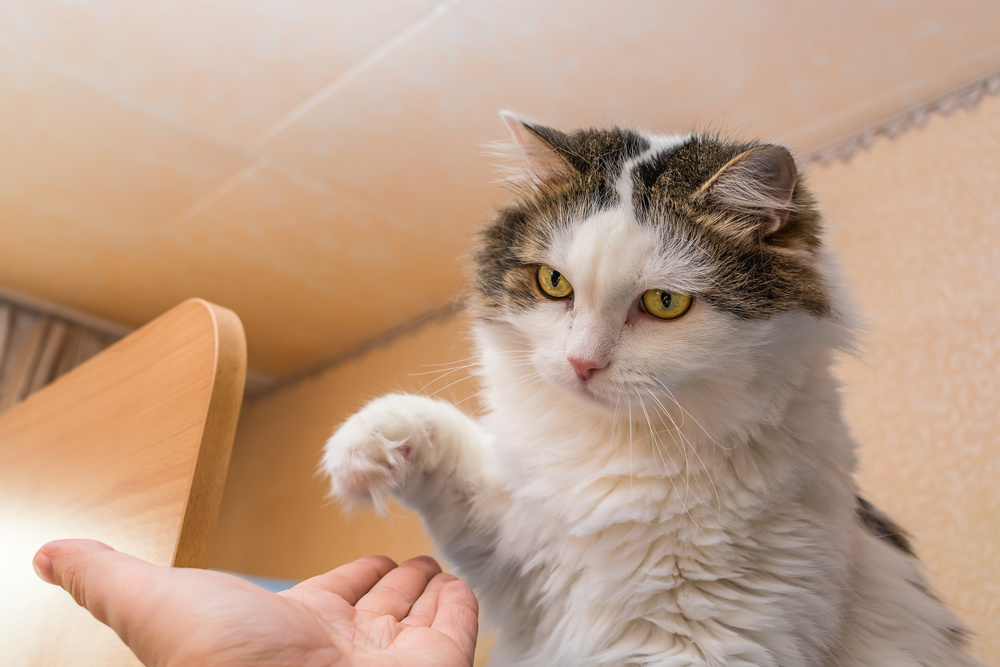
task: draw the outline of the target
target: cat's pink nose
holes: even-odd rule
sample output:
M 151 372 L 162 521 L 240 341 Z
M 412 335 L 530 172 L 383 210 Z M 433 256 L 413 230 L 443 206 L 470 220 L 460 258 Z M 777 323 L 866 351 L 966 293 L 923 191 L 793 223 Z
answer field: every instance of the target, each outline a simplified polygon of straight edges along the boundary
M 595 370 L 598 370 L 606 366 L 606 364 L 586 357 L 578 357 L 568 354 L 567 359 L 574 368 L 578 377 L 584 381 L 589 380 Z

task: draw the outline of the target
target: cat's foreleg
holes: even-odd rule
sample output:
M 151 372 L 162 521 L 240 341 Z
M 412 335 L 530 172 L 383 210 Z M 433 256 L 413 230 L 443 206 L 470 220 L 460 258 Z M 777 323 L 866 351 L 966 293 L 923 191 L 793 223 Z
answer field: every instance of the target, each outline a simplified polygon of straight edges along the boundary
M 495 495 L 495 486 L 486 473 L 484 464 L 487 436 L 476 422 L 449 403 L 420 396 L 405 394 L 391 394 L 372 401 L 342 424 L 325 445 L 322 467 L 329 477 L 333 494 L 344 499 L 370 501 L 380 512 L 385 513 L 388 496 L 393 495 L 420 513 L 431 535 L 446 555 L 467 550 L 469 533 L 480 533 L 490 523 L 480 516 L 483 495 Z M 477 539 L 482 548 L 488 548 L 489 536 L 478 534 Z

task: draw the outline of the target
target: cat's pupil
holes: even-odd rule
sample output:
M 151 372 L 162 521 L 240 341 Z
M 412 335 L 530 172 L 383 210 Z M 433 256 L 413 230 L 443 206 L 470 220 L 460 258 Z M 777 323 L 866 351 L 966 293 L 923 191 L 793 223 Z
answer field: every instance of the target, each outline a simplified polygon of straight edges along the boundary
M 561 275 L 558 271 L 552 270 L 550 273 L 550 281 L 553 287 L 557 287 L 561 279 Z
M 664 290 L 661 293 L 661 303 L 665 309 L 669 309 L 672 298 L 672 293 L 668 291 Z

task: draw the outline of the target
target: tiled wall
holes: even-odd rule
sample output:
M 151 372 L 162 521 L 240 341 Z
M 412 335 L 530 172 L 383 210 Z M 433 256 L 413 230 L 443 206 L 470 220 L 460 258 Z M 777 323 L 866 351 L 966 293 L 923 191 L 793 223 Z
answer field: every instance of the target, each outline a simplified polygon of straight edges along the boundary
M 986 97 L 975 111 L 958 110 L 948 118 L 932 117 L 926 127 L 908 132 L 893 140 L 883 139 L 848 162 L 817 169 L 811 179 L 832 225 L 828 242 L 839 253 L 858 308 L 868 327 L 858 359 L 847 359 L 838 370 L 845 384 L 847 417 L 861 446 L 860 484 L 871 499 L 913 532 L 918 552 L 944 599 L 978 631 L 986 664 L 1000 664 L 1000 218 L 1000 97 Z

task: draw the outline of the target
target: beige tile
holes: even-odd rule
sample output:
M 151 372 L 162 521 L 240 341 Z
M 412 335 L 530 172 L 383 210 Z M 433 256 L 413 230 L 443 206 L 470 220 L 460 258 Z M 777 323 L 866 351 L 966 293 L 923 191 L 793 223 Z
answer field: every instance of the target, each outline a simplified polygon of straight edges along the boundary
M 118 0 L 0 2 L 0 29 L 28 46 L 79 71 L 104 86 L 139 99 L 175 117 L 179 122 L 235 145 L 244 144 L 314 92 L 429 9 L 432 0 L 381 0 L 369 3 L 316 0 L 301 2 L 275 2 L 271 0 L 194 0 L 133 2 Z
M 497 113 L 508 106 L 548 111 L 555 109 L 545 101 L 528 105 L 528 101 L 542 99 L 535 88 L 528 90 L 522 84 L 527 63 L 473 24 L 446 12 L 424 29 L 261 146 L 261 153 L 301 173 L 341 189 L 377 207 L 382 215 L 404 228 L 420 231 L 426 243 L 437 248 L 438 261 L 450 261 L 468 251 L 471 236 L 491 214 L 491 205 L 507 197 L 495 183 L 498 174 L 484 145 L 507 135 Z M 556 74 L 539 77 L 551 88 L 559 87 Z
M 413 232 L 397 228 L 344 195 L 320 185 L 306 183 L 264 165 L 236 187 L 179 226 L 150 240 L 114 271 L 131 292 L 121 298 L 122 308 L 151 317 L 186 297 L 199 296 L 233 309 L 243 320 L 247 333 L 251 367 L 281 376 L 350 349 L 378 332 L 414 319 L 443 302 L 456 290 L 451 263 L 430 258 L 425 240 Z
M 957 4 L 943 2 L 873 3 L 856 0 L 838 3 L 724 2 L 633 2 L 627 11 L 611 11 L 604 2 L 564 0 L 537 3 L 530 0 L 486 0 L 458 5 L 456 13 L 473 21 L 533 64 L 523 72 L 523 85 L 539 96 L 554 98 L 558 109 L 553 122 L 622 122 L 663 130 L 682 130 L 706 126 L 789 141 L 805 152 L 907 109 L 912 103 L 928 101 L 971 79 L 1000 68 L 1000 4 L 984 1 Z M 548 90 L 538 71 L 558 72 L 562 85 Z
M 246 159 L 156 120 L 37 62 L 31 56 L 0 41 L 0 94 L 3 119 L 0 130 L 0 283 L 49 299 L 86 310 L 104 311 L 99 285 L 107 280 L 100 275 L 109 264 L 242 166 Z

